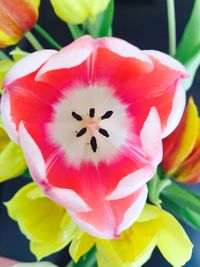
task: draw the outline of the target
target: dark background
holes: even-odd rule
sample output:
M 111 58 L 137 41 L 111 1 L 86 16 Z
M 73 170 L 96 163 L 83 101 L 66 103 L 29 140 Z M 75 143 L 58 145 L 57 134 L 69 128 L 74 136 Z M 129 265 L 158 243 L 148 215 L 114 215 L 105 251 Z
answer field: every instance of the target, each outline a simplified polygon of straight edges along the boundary
M 115 14 L 113 28 L 114 35 L 126 40 L 142 49 L 154 49 L 167 52 L 168 48 L 167 14 L 166 5 L 166 0 L 116 0 Z M 29 250 L 29 243 L 19 230 L 17 224 L 8 217 L 4 206 L 0 204 L 0 255 L 23 261 L 34 261 L 35 259 Z M 40 12 L 39 24 L 49 31 L 54 38 L 62 45 L 66 45 L 72 41 L 72 39 L 67 29 L 66 24 L 60 21 L 54 14 L 51 6 L 48 0 L 43 0 L 41 5 Z M 177 38 L 179 41 L 185 25 L 190 15 L 194 0 L 176 0 L 177 32 Z M 20 187 L 27 183 L 27 178 L 20 177 L 4 183 L 0 184 L 0 203 L 10 199 Z M 193 256 L 191 261 L 184 266 L 188 267 L 200 267 L 200 233 L 181 222 L 194 244 Z M 158 250 L 155 250 L 151 259 L 143 266 L 148 267 L 168 267 L 170 266 L 163 258 Z M 66 265 L 68 258 L 67 248 L 62 251 L 47 258 L 62 267 Z M 193 86 L 189 93 L 193 95 L 195 102 L 200 105 L 200 73 L 198 73 Z M 21 47 L 28 50 L 32 48 L 26 42 L 22 41 Z M 191 189 L 200 193 L 200 186 L 191 186 Z M 51 48 L 47 43 L 43 42 L 44 48 Z

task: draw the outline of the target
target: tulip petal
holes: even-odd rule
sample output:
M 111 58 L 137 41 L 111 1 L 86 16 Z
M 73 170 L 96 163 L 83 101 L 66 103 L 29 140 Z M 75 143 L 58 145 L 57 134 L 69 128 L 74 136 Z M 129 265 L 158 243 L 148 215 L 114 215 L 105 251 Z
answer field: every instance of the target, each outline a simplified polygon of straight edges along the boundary
M 12 219 L 17 221 L 19 225 L 22 232 L 26 235 L 30 242 L 31 251 L 35 254 L 38 259 L 40 259 L 57 251 L 63 248 L 72 240 L 76 226 L 71 220 L 64 209 L 53 202 L 43 195 L 39 187 L 34 183 L 30 183 L 21 189 L 20 189 L 14 197 L 10 201 L 6 203 L 9 215 Z
M 19 142 L 18 137 L 18 133 L 16 128 L 17 128 L 15 123 L 13 121 L 11 115 L 11 108 L 10 97 L 10 93 L 7 91 L 2 95 L 1 100 L 1 116 L 8 134 L 11 140 L 13 140 L 17 145 Z
M 89 36 L 90 35 L 86 35 L 76 40 L 76 41 L 62 49 L 59 53 L 54 56 L 41 68 L 36 77 L 36 80 L 44 81 L 46 75 L 49 71 L 68 68 L 77 67 L 86 60 L 88 64 L 83 67 L 88 69 L 88 73 L 95 73 L 95 77 L 97 77 L 99 73 L 96 73 L 96 64 L 99 64 L 99 57 L 98 53 L 106 53 L 106 49 L 108 51 L 107 56 L 109 56 L 109 60 L 102 56 L 100 58 L 103 58 L 106 63 L 107 61 L 111 68 L 111 70 L 115 70 L 116 66 L 109 62 L 111 58 L 118 57 L 117 67 L 119 64 L 120 59 L 126 58 L 130 58 L 130 63 L 132 59 L 137 71 L 140 65 L 143 67 L 143 71 L 148 71 L 152 70 L 153 66 L 150 58 L 144 54 L 141 50 L 125 41 L 121 40 L 117 38 L 100 38 L 96 40 Z M 134 69 L 131 71 L 134 73 Z M 96 55 L 98 58 L 95 59 Z M 124 63 L 124 68 L 126 65 Z M 142 71 L 142 68 L 139 69 Z M 93 77 L 89 77 L 89 79 Z M 136 64 L 135 59 L 137 62 Z M 65 60 L 62 59 L 65 58 Z
M 92 235 L 102 238 L 106 239 L 110 239 L 117 238 L 120 232 L 131 225 L 136 219 L 139 215 L 146 201 L 147 194 L 146 185 L 135 192 L 131 195 L 123 199 L 110 201 L 105 201 L 103 207 L 98 204 L 98 200 L 93 206 L 93 210 L 89 212 L 81 213 L 75 213 L 71 211 L 68 211 L 71 216 L 78 226 L 80 226 L 84 231 L 88 232 Z
M 149 164 L 142 168 L 137 170 L 133 173 L 129 174 L 120 180 L 117 186 L 111 194 L 105 198 L 109 200 L 116 199 L 127 196 L 139 188 L 145 183 L 152 178 L 156 171 L 156 167 L 162 159 L 162 154 L 161 129 L 159 116 L 155 108 L 152 108 L 150 111 L 148 116 L 145 122 L 141 132 L 141 140 L 143 148 L 149 158 Z M 154 125 L 154 127 L 151 126 Z
M 181 73 L 184 77 L 188 77 L 188 74 L 186 69 L 179 61 L 168 55 L 159 51 L 153 50 L 144 50 L 144 51 L 147 55 L 152 57 L 159 61 L 162 64 L 172 69 Z
M 162 164 L 163 169 L 170 174 L 172 174 L 176 171 L 179 166 L 187 157 L 192 151 L 194 147 L 197 140 L 199 128 L 198 110 L 194 103 L 192 98 L 190 98 L 186 109 L 180 123 L 174 132 L 165 139 L 163 141 L 163 148 L 164 154 Z
M 43 51 L 38 51 L 31 54 L 17 62 L 14 66 L 7 74 L 4 80 L 3 86 L 6 87 L 14 81 L 35 71 L 39 68 L 52 56 L 58 52 L 55 50 L 41 50 Z

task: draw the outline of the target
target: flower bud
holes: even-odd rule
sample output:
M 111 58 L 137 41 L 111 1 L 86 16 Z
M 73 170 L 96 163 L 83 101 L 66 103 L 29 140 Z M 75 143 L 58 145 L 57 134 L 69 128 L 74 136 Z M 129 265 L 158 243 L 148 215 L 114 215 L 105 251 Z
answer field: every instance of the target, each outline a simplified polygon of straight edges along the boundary
M 200 156 L 200 122 L 196 105 L 191 97 L 189 100 L 179 125 L 173 133 L 166 138 L 163 142 L 164 155 L 163 160 L 161 164 L 165 171 L 179 182 L 190 183 L 195 183 L 200 182 L 200 164 L 199 160 Z
M 33 27 L 37 20 L 38 16 L 38 9 L 40 2 L 40 0 L 17 0 L 13 1 L 5 0 L 0 0 L 0 48 L 15 44 L 16 43 L 22 38 L 26 31 L 30 30 Z
M 50 0 L 55 12 L 59 18 L 60 17 L 63 21 L 73 24 L 83 24 L 87 19 L 88 18 L 92 19 L 96 17 L 96 15 L 97 15 L 106 9 L 110 1 L 111 0 L 78 0 L 74 1 L 68 0 Z

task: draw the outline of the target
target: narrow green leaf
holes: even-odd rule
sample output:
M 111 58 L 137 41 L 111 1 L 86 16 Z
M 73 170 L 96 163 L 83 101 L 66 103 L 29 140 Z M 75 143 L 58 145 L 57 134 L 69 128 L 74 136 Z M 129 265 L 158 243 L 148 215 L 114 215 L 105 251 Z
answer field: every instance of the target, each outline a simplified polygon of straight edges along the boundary
M 188 224 L 194 228 L 200 230 L 200 196 L 195 193 L 188 190 L 174 183 L 172 183 L 169 187 L 165 188 L 161 194 L 162 206 L 162 207 L 166 209 L 174 215 L 180 218 Z
M 112 26 L 114 10 L 114 0 L 111 0 L 106 10 L 97 16 L 95 24 L 95 37 L 99 37 L 110 36 L 112 35 Z
M 96 257 L 95 252 L 96 254 L 96 250 L 94 246 L 89 252 L 82 257 L 81 258 L 78 262 L 79 263 L 76 263 L 72 261 L 65 267 L 97 267 Z
M 189 89 L 192 85 L 194 78 L 196 72 L 200 64 L 200 0 L 195 0 L 195 3 L 192 12 L 191 16 L 185 28 L 183 35 L 179 44 L 177 50 L 175 57 L 177 59 L 182 62 L 185 66 L 190 76 L 188 79 L 186 79 L 184 83 L 185 89 Z

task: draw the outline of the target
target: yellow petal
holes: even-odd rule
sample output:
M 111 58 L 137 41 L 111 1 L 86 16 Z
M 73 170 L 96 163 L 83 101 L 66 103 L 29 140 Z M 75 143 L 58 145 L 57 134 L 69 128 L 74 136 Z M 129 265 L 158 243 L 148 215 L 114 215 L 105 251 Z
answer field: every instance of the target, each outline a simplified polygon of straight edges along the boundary
M 84 233 L 81 229 L 77 230 L 72 242 L 70 245 L 69 252 L 71 256 L 75 262 L 79 262 L 77 261 L 94 246 L 94 238 L 86 233 Z
M 123 232 L 118 240 L 103 240 L 97 239 L 96 242 L 98 263 L 100 267 L 108 267 L 112 266 L 119 267 L 140 267 L 149 259 L 156 245 L 157 245 L 166 260 L 175 267 L 179 267 L 185 264 L 189 259 L 191 257 L 192 245 L 189 239 L 181 226 L 175 218 L 167 212 L 162 210 L 155 206 L 146 204 L 143 212 L 145 215 L 145 220 L 136 222 L 127 230 Z M 149 222 L 147 219 L 149 213 Z
M 191 258 L 192 248 L 193 246 L 190 240 L 182 227 L 178 221 L 169 213 L 165 211 L 160 211 L 160 217 L 158 221 L 158 225 L 160 229 L 160 231 L 157 236 L 157 245 L 159 249 L 167 261 L 175 267 L 179 267 L 184 266 L 187 261 Z
M 94 17 L 101 12 L 106 9 L 106 8 L 111 0 L 78 0 L 74 1 L 68 0 L 58 0 L 60 1 L 54 0 L 50 0 L 55 12 L 59 18 L 60 17 L 63 21 L 73 24 L 83 24 L 86 20 L 88 18 L 92 18 Z
M 166 172 L 167 172 L 171 175 L 177 170 L 179 166 L 187 157 L 193 149 L 198 137 L 199 125 L 198 110 L 191 96 L 186 108 L 180 123 L 179 125 L 171 135 L 164 139 L 163 144 L 163 153 L 164 151 L 163 157 L 162 166 Z
M 2 182 L 9 179 L 20 175 L 25 171 L 27 167 L 25 159 L 22 151 L 21 148 L 10 140 L 2 125 L 0 123 L 0 182 Z
M 67 245 L 72 239 L 76 230 L 76 225 L 72 221 L 65 209 L 59 206 L 50 200 L 42 193 L 40 188 L 36 184 L 32 182 L 20 189 L 14 197 L 8 202 L 6 204 L 8 211 L 10 217 L 18 223 L 21 230 L 26 236 L 30 241 L 30 246 L 31 250 L 38 260 L 57 251 L 58 251 Z

